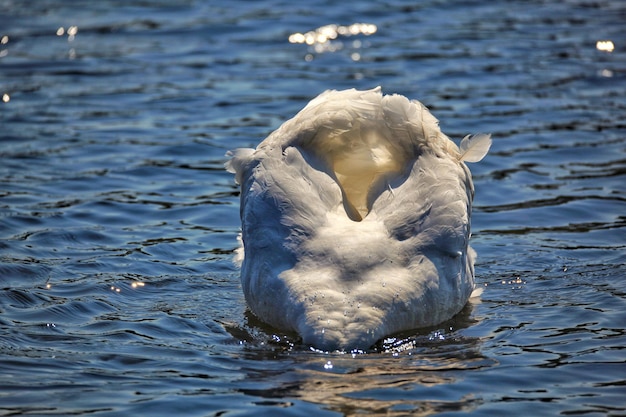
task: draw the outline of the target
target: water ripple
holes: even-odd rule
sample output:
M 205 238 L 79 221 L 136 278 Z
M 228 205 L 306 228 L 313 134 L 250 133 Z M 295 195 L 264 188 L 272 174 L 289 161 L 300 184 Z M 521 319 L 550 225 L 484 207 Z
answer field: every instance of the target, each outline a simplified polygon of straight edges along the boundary
M 623 415 L 625 299 L 625 109 L 624 3 L 609 1 L 514 1 L 503 4 L 475 1 L 381 2 L 293 4 L 278 0 L 237 6 L 194 0 L 173 4 L 149 0 L 134 5 L 108 0 L 81 5 L 41 2 L 0 2 L 0 15 L 10 17 L 0 31 L 0 312 L 0 415 L 228 415 L 232 414 L 357 415 L 422 415 L 457 412 L 472 415 Z M 239 243 L 239 193 L 231 175 L 223 169 L 227 149 L 254 146 L 323 89 L 371 88 L 377 85 L 426 103 L 445 131 L 456 142 L 469 133 L 490 132 L 495 140 L 489 157 L 471 167 L 477 186 L 471 232 L 478 253 L 477 282 L 485 290 L 481 299 L 441 326 L 388 336 L 368 352 L 337 354 L 312 351 L 291 334 L 284 334 L 259 323 L 247 312 L 232 257 Z M 289 35 L 327 27 L 347 27 L 356 22 L 375 24 L 376 32 L 338 37 L 332 42 L 289 43 Z M 613 48 L 598 48 L 598 42 L 612 42 Z

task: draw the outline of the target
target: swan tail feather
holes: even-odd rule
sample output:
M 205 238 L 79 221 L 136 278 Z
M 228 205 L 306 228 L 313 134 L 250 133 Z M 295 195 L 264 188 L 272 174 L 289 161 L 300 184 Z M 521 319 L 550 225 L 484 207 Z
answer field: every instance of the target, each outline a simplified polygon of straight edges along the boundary
M 252 154 L 254 153 L 255 149 L 249 148 L 239 148 L 232 151 L 227 151 L 226 156 L 232 158 L 224 164 L 227 171 L 231 173 L 235 174 L 235 181 L 240 185 L 242 181 L 242 176 L 246 165 L 251 161 Z
M 478 134 L 472 136 L 468 135 L 463 138 L 460 145 L 460 151 L 461 155 L 460 160 L 466 162 L 477 162 L 483 159 L 489 150 L 492 143 L 491 135 L 487 134 Z

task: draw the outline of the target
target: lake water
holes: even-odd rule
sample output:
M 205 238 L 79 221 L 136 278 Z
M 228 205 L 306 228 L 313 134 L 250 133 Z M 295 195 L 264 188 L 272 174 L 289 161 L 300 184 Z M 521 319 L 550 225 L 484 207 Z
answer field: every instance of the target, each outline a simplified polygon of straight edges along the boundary
M 396 416 L 413 415 L 626 416 L 626 31 L 626 2 L 614 0 L 516 1 L 441 0 L 349 2 L 104 0 L 100 1 L 0 0 L 0 415 L 183 416 Z M 477 280 L 484 290 L 481 302 L 469 306 L 449 323 L 390 337 L 362 355 L 310 351 L 293 336 L 272 332 L 247 313 L 233 256 L 239 230 L 238 191 L 231 175 L 222 169 L 227 149 L 254 146 L 323 90 L 377 87 L 424 102 L 439 120 L 443 131 L 457 142 L 468 133 L 491 132 L 495 141 L 488 157 L 471 167 L 476 189 L 472 244 L 478 253 Z M 305 34 L 332 23 L 340 34 L 331 40 Z

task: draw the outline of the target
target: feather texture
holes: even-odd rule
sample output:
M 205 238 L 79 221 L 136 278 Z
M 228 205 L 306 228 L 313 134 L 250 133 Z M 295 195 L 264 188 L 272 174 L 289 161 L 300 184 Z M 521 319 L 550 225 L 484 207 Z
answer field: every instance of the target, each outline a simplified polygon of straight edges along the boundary
M 478 162 L 483 159 L 489 150 L 492 142 L 490 135 L 484 134 L 480 134 L 472 136 L 468 135 L 464 137 L 460 144 L 461 160 L 465 162 Z
M 372 90 L 327 91 L 313 100 L 292 119 L 284 123 L 255 149 L 235 150 L 227 166 L 241 186 L 241 210 L 244 256 L 241 271 L 242 288 L 251 311 L 262 320 L 278 328 L 298 332 L 305 343 L 320 349 L 366 349 L 379 339 L 394 332 L 440 323 L 460 311 L 474 289 L 474 253 L 468 245 L 473 187 L 470 173 L 463 161 L 476 161 L 487 152 L 486 139 L 469 139 L 459 148 L 440 131 L 437 121 L 422 104 L 398 95 L 383 96 L 379 87 Z

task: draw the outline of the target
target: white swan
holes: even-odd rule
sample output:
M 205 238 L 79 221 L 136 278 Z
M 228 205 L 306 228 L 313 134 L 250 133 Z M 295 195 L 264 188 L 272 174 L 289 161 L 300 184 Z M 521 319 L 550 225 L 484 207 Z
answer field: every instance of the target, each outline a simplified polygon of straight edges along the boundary
M 343 350 L 366 349 L 385 336 L 400 331 L 438 324 L 452 317 L 463 308 L 474 288 L 474 251 L 468 246 L 473 185 L 471 175 L 464 162 L 476 162 L 483 158 L 492 143 L 488 134 L 464 138 L 459 148 L 440 131 L 437 121 L 422 104 L 399 95 L 383 96 L 379 87 L 368 91 L 327 91 L 313 100 L 293 118 L 285 123 L 254 149 L 237 149 L 226 165 L 241 186 L 241 212 L 244 255 L 241 272 L 241 282 L 249 308 L 258 318 L 279 329 L 296 331 L 305 343 L 322 350 Z

